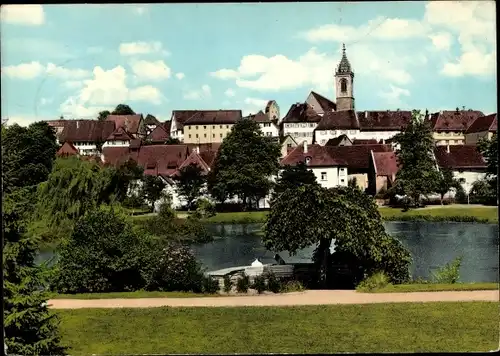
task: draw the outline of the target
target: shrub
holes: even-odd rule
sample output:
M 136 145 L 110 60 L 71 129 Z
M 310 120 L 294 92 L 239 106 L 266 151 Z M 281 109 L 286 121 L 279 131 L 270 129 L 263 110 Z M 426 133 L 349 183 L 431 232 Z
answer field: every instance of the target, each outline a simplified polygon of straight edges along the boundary
M 243 276 L 237 280 L 236 287 L 238 293 L 247 293 L 250 286 L 250 280 L 248 275 L 244 274 L 243 275 Z
M 193 253 L 188 247 L 171 243 L 169 243 L 161 250 L 159 258 L 153 261 L 152 270 L 147 281 L 146 289 L 150 290 L 171 291 L 182 291 L 203 292 L 203 276 L 200 263 L 196 259 Z
M 230 275 L 225 275 L 223 279 L 223 288 L 224 292 L 229 293 L 231 292 L 233 286 L 233 282 Z
M 267 279 L 267 284 L 268 290 L 274 293 L 279 293 L 281 289 L 281 285 L 275 274 L 272 272 L 270 271 L 266 273 L 265 276 Z
M 432 273 L 434 283 L 445 284 L 452 284 L 456 283 L 459 279 L 460 275 L 460 269 L 463 257 L 459 256 L 449 263 L 442 267 L 437 270 L 436 272 Z
M 287 282 L 282 286 L 281 291 L 281 292 L 286 293 L 302 291 L 305 289 L 301 282 L 294 280 L 292 280 Z
M 382 272 L 376 272 L 359 283 L 356 289 L 360 291 L 371 291 L 384 288 L 390 284 L 389 281 L 389 277 L 387 276 Z
M 254 278 L 254 281 L 252 287 L 253 289 L 257 290 L 258 293 L 261 294 L 266 290 L 266 280 L 264 276 L 260 275 Z
M 214 204 L 207 199 L 203 198 L 202 198 L 197 201 L 197 207 L 195 213 L 199 218 L 208 218 L 216 215 L 216 211 L 215 204 Z
M 204 276 L 202 280 L 202 289 L 203 293 L 211 294 L 215 294 L 219 292 L 220 288 L 219 281 L 210 276 Z

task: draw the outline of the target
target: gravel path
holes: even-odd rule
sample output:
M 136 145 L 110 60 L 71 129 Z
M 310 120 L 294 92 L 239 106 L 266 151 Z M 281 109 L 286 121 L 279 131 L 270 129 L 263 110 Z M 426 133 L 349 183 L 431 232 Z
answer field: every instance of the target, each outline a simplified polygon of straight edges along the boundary
M 152 298 L 130 299 L 101 299 L 87 300 L 65 299 L 54 299 L 48 301 L 49 307 L 55 309 L 105 308 L 141 308 L 170 306 L 171 307 L 221 307 L 254 306 L 284 306 L 307 305 L 354 304 L 389 303 L 412 302 L 429 302 L 486 301 L 499 301 L 499 291 L 490 290 L 482 291 L 455 291 L 433 292 L 391 293 L 360 293 L 350 290 L 315 290 L 309 291 L 276 295 L 220 297 L 186 298 Z

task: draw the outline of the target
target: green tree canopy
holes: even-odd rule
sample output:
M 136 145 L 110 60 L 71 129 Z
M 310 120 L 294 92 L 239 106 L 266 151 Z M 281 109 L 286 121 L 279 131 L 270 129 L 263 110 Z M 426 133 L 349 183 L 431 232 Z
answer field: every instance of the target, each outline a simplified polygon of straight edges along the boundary
M 163 189 L 167 186 L 160 177 L 148 175 L 145 175 L 142 181 L 142 184 L 140 190 L 140 194 L 143 198 L 143 199 L 151 204 L 152 211 L 154 212 L 155 202 L 162 198 L 163 194 Z
M 238 196 L 246 207 L 264 197 L 269 191 L 272 186 L 271 177 L 277 174 L 279 167 L 280 145 L 263 136 L 258 123 L 248 119 L 242 119 L 237 122 L 222 143 L 209 178 L 209 189 L 213 197 L 222 202 L 231 197 Z
M 165 142 L 166 145 L 176 145 L 181 144 L 180 140 L 177 138 L 175 138 L 169 137 Z
M 111 114 L 110 111 L 106 110 L 99 112 L 97 119 L 99 121 L 105 121 L 107 117 L 107 116 Z
M 128 105 L 124 104 L 118 104 L 111 114 L 114 115 L 135 115 L 135 113 Z
M 483 156 L 487 162 L 488 166 L 488 175 L 492 178 L 496 178 L 498 170 L 498 147 L 497 136 L 495 133 L 490 140 L 483 139 L 479 141 L 478 145 L 478 149 Z
M 399 170 L 397 174 L 395 183 L 391 191 L 400 195 L 406 195 L 412 199 L 414 204 L 418 205 L 422 195 L 428 195 L 435 191 L 436 186 L 439 176 L 433 153 L 434 145 L 434 141 L 430 124 L 425 120 L 418 110 L 412 111 L 412 119 L 406 128 L 400 133 L 394 136 L 394 140 L 399 146 L 396 152 L 398 162 Z
M 411 259 L 409 253 L 399 242 L 386 234 L 376 205 L 372 199 L 358 189 L 347 187 L 332 189 L 327 189 L 317 185 L 306 185 L 295 189 L 290 189 L 283 192 L 273 204 L 265 226 L 264 244 L 269 250 L 278 251 L 287 250 L 292 256 L 300 250 L 310 246 L 316 246 L 315 258 L 320 266 L 320 278 L 325 287 L 331 275 L 331 267 L 330 262 L 332 258 L 330 251 L 331 241 L 335 240 L 335 254 L 347 254 L 353 257 L 351 263 L 364 272 L 370 274 L 380 269 L 388 274 L 393 282 L 401 282 L 410 278 L 408 269 Z
M 181 169 L 177 178 L 176 179 L 177 182 L 176 189 L 179 195 L 186 200 L 188 209 L 190 209 L 194 201 L 199 198 L 205 185 L 206 179 L 201 168 L 195 163 L 191 163 Z
M 35 258 L 37 250 L 35 242 L 26 236 L 26 222 L 29 218 L 32 202 L 28 197 L 31 195 L 30 188 L 21 188 L 10 194 L 4 196 L 3 203 L 2 225 L 3 235 L 3 263 L 4 291 L 3 295 L 5 343 L 10 354 L 27 355 L 66 355 L 65 347 L 61 346 L 58 331 L 59 320 L 55 314 L 49 310 L 46 303 L 48 296 L 43 290 L 46 284 L 44 267 L 35 265 Z
M 9 192 L 16 188 L 34 185 L 36 185 L 46 180 L 51 170 L 58 147 L 56 143 L 56 138 L 54 130 L 45 122 L 36 122 L 27 127 L 22 127 L 16 124 L 6 127 L 2 133 L 2 169 L 3 187 L 4 191 Z
M 460 184 L 458 180 L 454 178 L 453 173 L 450 169 L 443 168 L 439 173 L 438 179 L 436 183 L 436 193 L 440 194 L 441 204 L 443 203 L 444 195 L 448 193 L 452 188 L 458 189 L 458 185 Z
M 294 166 L 286 165 L 280 173 L 278 178 L 274 187 L 274 197 L 278 196 L 286 190 L 289 189 L 294 189 L 306 185 L 312 185 L 317 184 L 316 178 L 313 172 L 307 168 L 307 166 L 304 162 L 300 162 Z
M 143 178 L 143 168 L 137 164 L 137 162 L 131 159 L 120 165 L 116 171 L 115 181 L 114 184 L 116 187 L 116 201 L 123 202 L 126 198 L 132 183 Z

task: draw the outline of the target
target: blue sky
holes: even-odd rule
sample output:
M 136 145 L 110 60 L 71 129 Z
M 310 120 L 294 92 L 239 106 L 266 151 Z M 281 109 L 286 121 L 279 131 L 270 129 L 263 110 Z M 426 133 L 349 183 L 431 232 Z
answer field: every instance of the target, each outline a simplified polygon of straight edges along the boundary
M 2 117 L 24 125 L 41 119 L 70 118 L 95 118 L 98 111 L 112 108 L 120 103 L 127 103 L 137 112 L 150 113 L 162 120 L 169 119 L 172 109 L 242 109 L 245 113 L 258 112 L 270 98 L 276 100 L 284 116 L 292 103 L 304 101 L 311 89 L 335 101 L 333 72 L 340 59 L 342 42 L 346 44 L 347 54 L 355 73 L 354 90 L 357 110 L 417 109 L 435 111 L 465 106 L 488 113 L 496 112 L 496 67 L 495 2 L 473 2 L 282 3 L 222 4 L 62 5 L 1 6 L 2 88 Z

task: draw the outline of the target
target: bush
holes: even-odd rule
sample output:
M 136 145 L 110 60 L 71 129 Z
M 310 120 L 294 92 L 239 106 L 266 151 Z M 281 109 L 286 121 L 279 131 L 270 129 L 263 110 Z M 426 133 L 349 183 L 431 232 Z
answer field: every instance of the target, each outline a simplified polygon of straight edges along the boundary
M 264 276 L 260 275 L 254 278 L 254 281 L 252 287 L 253 289 L 257 290 L 258 293 L 261 294 L 266 290 L 266 280 Z
M 250 286 L 250 280 L 248 275 L 244 274 L 243 275 L 243 276 L 237 280 L 236 287 L 238 293 L 247 293 Z
M 62 243 L 59 259 L 56 266 L 52 288 L 61 293 L 118 292 L 139 290 L 144 287 L 148 266 L 155 259 L 150 257 L 154 254 L 155 248 L 151 239 L 145 235 L 133 230 L 131 225 L 127 221 L 125 216 L 107 207 L 94 209 L 78 220 L 69 240 Z
M 202 289 L 203 293 L 211 294 L 215 294 L 219 292 L 220 288 L 219 281 L 210 276 L 204 276 L 202 280 Z
M 230 275 L 225 275 L 223 279 L 223 288 L 224 292 L 229 293 L 232 291 L 233 283 L 233 282 Z
M 463 257 L 459 256 L 451 262 L 440 268 L 436 272 L 432 273 L 434 283 L 445 284 L 452 284 L 456 283 L 459 279 L 460 275 L 460 269 Z
M 216 209 L 214 204 L 207 199 L 203 198 L 202 198 L 197 201 L 197 207 L 195 212 L 196 216 L 202 219 L 212 217 L 216 215 Z
M 147 281 L 146 290 L 173 291 L 190 291 L 199 293 L 203 291 L 203 274 L 201 269 L 201 265 L 196 259 L 193 253 L 188 247 L 172 243 L 168 243 L 161 251 L 158 259 L 153 259 L 153 264 L 151 272 Z
M 381 289 L 389 285 L 390 284 L 389 277 L 382 272 L 376 272 L 359 283 L 356 289 L 360 291 L 369 292 L 374 290 Z
M 281 285 L 275 274 L 272 272 L 270 271 L 266 273 L 265 276 L 267 279 L 267 284 L 268 290 L 274 293 L 279 293 L 281 289 Z
M 294 280 L 292 280 L 287 282 L 282 286 L 281 291 L 281 292 L 286 293 L 302 291 L 305 289 L 301 282 Z

